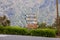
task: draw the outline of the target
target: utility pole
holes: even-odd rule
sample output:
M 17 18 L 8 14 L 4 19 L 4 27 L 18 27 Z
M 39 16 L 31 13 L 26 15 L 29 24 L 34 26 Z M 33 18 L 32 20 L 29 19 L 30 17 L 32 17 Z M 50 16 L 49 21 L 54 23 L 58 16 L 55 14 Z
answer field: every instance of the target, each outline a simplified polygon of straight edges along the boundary
M 60 35 L 60 31 L 58 30 L 60 30 L 59 23 L 59 18 L 60 20 L 59 16 L 58 7 L 58 0 L 56 0 L 56 6 L 57 18 L 57 24 L 58 36 Z
M 58 0 L 56 0 L 56 5 L 57 17 L 57 21 L 59 17 L 58 10 Z
M 57 28 L 59 23 L 59 18 L 58 7 L 58 0 L 56 0 L 56 10 L 57 18 L 56 16 L 57 22 Z

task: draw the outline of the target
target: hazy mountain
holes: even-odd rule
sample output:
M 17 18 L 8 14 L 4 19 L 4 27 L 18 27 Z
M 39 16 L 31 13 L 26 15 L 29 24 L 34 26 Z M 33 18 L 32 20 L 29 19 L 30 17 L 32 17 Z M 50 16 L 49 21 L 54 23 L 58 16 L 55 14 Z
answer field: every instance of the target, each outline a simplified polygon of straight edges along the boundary
M 30 13 L 37 14 L 37 18 L 38 22 L 44 22 L 44 21 L 48 23 L 48 24 L 52 24 L 53 23 L 55 18 L 56 18 L 56 0 L 0 0 L 0 16 L 4 15 L 8 15 L 7 16 L 11 21 L 11 25 L 15 26 L 16 25 L 21 26 L 25 26 L 26 24 L 25 16 L 26 17 L 25 15 Z M 60 0 L 59 1 L 59 8 L 60 6 Z M 59 9 L 60 11 L 60 8 Z M 59 13 L 60 13 L 60 12 L 59 11 Z

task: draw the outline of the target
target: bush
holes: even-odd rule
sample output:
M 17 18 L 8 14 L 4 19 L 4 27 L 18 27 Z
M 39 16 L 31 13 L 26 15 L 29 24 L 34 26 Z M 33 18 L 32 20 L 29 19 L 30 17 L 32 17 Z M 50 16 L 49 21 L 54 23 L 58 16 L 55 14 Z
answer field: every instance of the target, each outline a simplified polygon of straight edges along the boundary
M 33 29 L 29 30 L 25 28 L 15 27 L 4 27 L 0 26 L 0 34 L 8 34 L 21 35 L 26 35 L 37 36 L 50 37 L 55 37 L 56 33 L 56 30 L 54 29 L 47 29 L 49 28 L 43 29 Z
M 0 27 L 0 33 L 6 34 L 10 34 L 21 35 L 26 35 L 27 33 L 27 29 L 26 28 L 22 28 L 14 27 Z
M 0 26 L 0 32 L 1 34 L 4 33 L 4 27 Z
M 49 37 L 55 37 L 56 33 L 56 31 L 52 29 L 39 29 L 35 30 L 31 30 L 30 32 L 32 36 L 38 36 Z

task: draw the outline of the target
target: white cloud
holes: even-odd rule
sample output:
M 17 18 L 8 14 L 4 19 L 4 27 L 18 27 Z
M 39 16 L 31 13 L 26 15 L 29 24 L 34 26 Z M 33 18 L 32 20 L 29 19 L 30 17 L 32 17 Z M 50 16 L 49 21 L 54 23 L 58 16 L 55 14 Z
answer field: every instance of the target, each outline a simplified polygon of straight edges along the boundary
M 23 14 L 26 14 L 26 13 L 33 13 L 32 11 L 34 11 L 34 13 L 37 13 L 38 19 L 40 21 L 40 19 L 42 17 L 48 19 L 45 17 L 46 16 L 46 11 L 50 12 L 50 14 L 48 15 L 49 19 L 51 14 L 52 15 L 52 13 L 53 13 L 54 16 L 55 16 L 56 11 L 52 12 L 49 11 L 49 4 L 48 7 L 46 6 L 46 8 L 40 9 L 38 8 L 42 4 L 43 5 L 44 2 L 45 2 L 45 0 L 10 0 L 8 1 L 8 0 L 0 0 L 0 2 L 2 2 L 2 5 L 9 5 L 12 4 L 11 6 L 8 6 L 8 9 L 5 10 L 5 11 L 8 10 L 10 7 L 13 8 L 15 12 L 15 15 L 14 15 L 10 17 L 12 22 L 13 21 L 13 23 L 12 24 L 16 24 L 16 25 L 19 25 L 19 23 L 22 23 L 22 22 L 20 22 L 21 20 L 23 20 L 23 22 L 26 20 L 23 20 L 23 18 L 21 16 L 23 16 Z M 6 14 L 7 15 L 8 13 L 6 13 L 4 11 L 1 12 L 1 10 L 4 10 L 4 9 L 0 9 L 0 15 Z M 0 8 L 1 8 L 1 5 L 0 5 Z M 39 12 L 39 10 L 42 10 Z M 42 15 L 45 15 L 45 16 L 42 16 Z M 52 0 L 50 0 L 51 2 Z M 33 10 L 31 8 L 33 8 Z M 55 7 L 53 6 L 55 8 Z M 18 22 L 19 21 L 19 23 Z M 48 9 L 48 10 L 47 9 Z M 48 13 L 47 13 L 48 14 Z M 42 20 L 43 20 L 43 19 Z M 45 20 L 45 19 L 44 19 Z M 20 21 L 19 21 L 20 20 Z M 21 25 L 21 24 L 20 24 Z

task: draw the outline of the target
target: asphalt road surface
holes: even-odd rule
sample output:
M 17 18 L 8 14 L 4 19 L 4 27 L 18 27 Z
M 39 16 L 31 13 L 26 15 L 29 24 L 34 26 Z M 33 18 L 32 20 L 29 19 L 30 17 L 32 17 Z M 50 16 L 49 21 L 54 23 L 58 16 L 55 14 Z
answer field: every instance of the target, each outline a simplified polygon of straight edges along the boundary
M 25 36 L 17 35 L 0 35 L 0 40 L 60 40 L 60 38 L 52 38 L 40 37 L 29 36 Z

